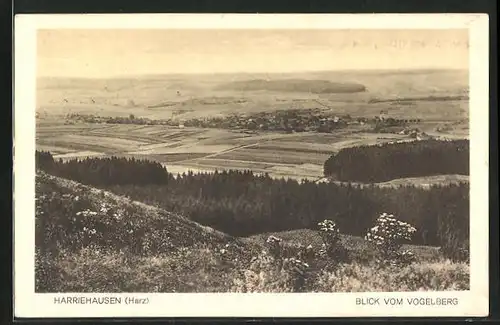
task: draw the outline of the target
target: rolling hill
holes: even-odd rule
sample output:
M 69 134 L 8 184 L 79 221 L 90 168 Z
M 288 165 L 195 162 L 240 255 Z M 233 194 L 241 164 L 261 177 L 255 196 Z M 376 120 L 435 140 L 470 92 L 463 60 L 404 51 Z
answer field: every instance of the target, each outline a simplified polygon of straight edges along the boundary
M 235 238 L 208 227 L 202 226 L 181 216 L 105 191 L 37 171 L 36 179 L 36 227 L 35 292 L 271 292 L 294 292 L 302 290 L 320 292 L 451 290 L 466 290 L 469 286 L 469 266 L 464 263 L 455 263 L 440 259 L 435 248 L 411 246 L 420 258 L 417 264 L 387 269 L 377 269 L 365 261 L 353 260 L 350 264 L 341 263 L 336 271 L 321 267 L 325 261 L 320 259 L 304 274 L 307 278 L 305 289 L 297 289 L 297 273 L 283 266 L 278 267 L 264 250 L 267 233 L 247 238 Z M 297 243 L 319 245 L 319 238 L 315 230 L 299 230 L 277 233 L 289 247 L 296 247 Z M 372 256 L 362 239 L 343 235 L 343 242 L 350 251 L 365 258 Z
M 189 247 L 196 246 L 203 242 L 209 242 L 224 245 L 228 243 L 236 243 L 243 245 L 241 241 L 224 233 L 209 227 L 201 225 L 184 217 L 144 203 L 132 200 L 125 197 L 116 195 L 110 192 L 89 186 L 70 180 L 50 175 L 42 171 L 37 171 L 36 182 L 38 189 L 37 197 L 43 196 L 45 197 L 49 196 L 55 200 L 64 200 L 64 198 L 72 198 L 81 197 L 76 202 L 81 202 L 82 198 L 86 198 L 86 204 L 80 207 L 83 208 L 98 211 L 103 206 L 118 207 L 122 210 L 129 211 L 140 211 L 139 215 L 128 214 L 128 218 L 143 219 L 140 223 L 136 224 L 135 232 L 139 231 L 146 232 L 151 231 L 153 225 L 168 234 L 170 241 L 178 247 Z M 50 215 L 51 221 L 64 223 L 66 218 L 72 218 L 72 215 Z M 125 219 L 105 220 L 95 220 L 96 224 L 99 222 L 122 223 L 126 223 L 126 216 Z M 142 238 L 131 238 L 137 236 L 133 235 L 130 239 L 140 241 Z
M 172 213 L 101 190 L 38 171 L 36 176 L 37 196 L 36 233 L 36 292 L 121 292 L 194 291 L 202 288 L 207 291 L 226 291 L 225 287 L 237 263 L 248 263 L 258 245 L 235 238 Z M 225 259 L 233 262 L 224 264 Z M 221 250 L 227 251 L 222 257 Z
M 275 80 L 253 79 L 254 80 L 238 81 L 232 82 L 220 85 L 215 88 L 217 90 L 253 91 L 265 90 L 269 91 L 298 92 L 318 94 L 341 93 L 357 93 L 366 91 L 366 87 L 362 84 L 350 83 L 343 83 L 333 82 L 326 80 L 287 79 L 279 80 Z
M 321 107 L 329 107 L 340 114 L 350 114 L 354 116 L 375 116 L 382 110 L 387 110 L 390 116 L 416 117 L 437 120 L 466 118 L 468 114 L 468 72 L 455 70 L 408 70 L 404 71 L 334 71 L 279 74 L 250 74 L 240 73 L 226 74 L 137 76 L 133 77 L 104 79 L 58 78 L 41 77 L 37 79 L 37 112 L 44 114 L 66 114 L 70 113 L 95 114 L 106 116 L 127 116 L 131 114 L 151 118 L 173 118 L 186 119 L 212 116 L 222 116 L 238 113 L 267 112 L 280 109 L 305 109 Z

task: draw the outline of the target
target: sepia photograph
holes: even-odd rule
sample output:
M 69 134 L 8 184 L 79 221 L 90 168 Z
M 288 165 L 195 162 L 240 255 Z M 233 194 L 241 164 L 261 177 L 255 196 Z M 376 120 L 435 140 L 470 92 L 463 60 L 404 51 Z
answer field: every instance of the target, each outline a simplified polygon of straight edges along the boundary
M 461 305 L 452 293 L 471 292 L 472 236 L 486 236 L 488 214 L 471 213 L 471 171 L 478 163 L 471 160 L 472 116 L 474 109 L 487 118 L 488 105 L 472 104 L 474 72 L 471 32 L 467 23 L 457 27 L 337 26 L 308 27 L 306 23 L 284 27 L 239 25 L 185 26 L 126 28 L 110 25 L 33 28 L 32 81 L 24 84 L 33 94 L 32 106 L 33 124 L 31 156 L 34 215 L 22 217 L 32 221 L 33 294 L 59 294 L 50 301 L 55 305 L 122 304 L 120 293 L 167 294 L 197 293 L 228 294 L 265 293 L 271 294 L 396 293 L 406 307 Z M 357 297 L 353 305 L 377 307 L 374 298 Z M 473 234 L 471 217 L 486 227 Z M 411 292 L 438 294 L 428 298 L 404 295 Z M 487 193 L 487 183 L 475 186 L 478 193 Z M 149 304 L 150 298 L 139 298 L 131 304 Z M 488 144 L 479 142 L 480 158 Z M 16 129 L 17 138 L 25 133 Z

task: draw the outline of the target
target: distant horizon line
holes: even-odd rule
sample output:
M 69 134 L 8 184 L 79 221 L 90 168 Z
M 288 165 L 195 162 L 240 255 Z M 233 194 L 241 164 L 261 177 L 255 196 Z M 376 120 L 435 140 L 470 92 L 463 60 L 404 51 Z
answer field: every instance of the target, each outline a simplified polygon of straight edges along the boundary
M 171 72 L 157 73 L 135 74 L 112 75 L 100 77 L 96 76 L 67 76 L 55 75 L 57 76 L 46 75 L 36 76 L 36 79 L 44 78 L 59 79 L 66 79 L 70 78 L 75 79 L 119 79 L 143 77 L 177 76 L 187 75 L 191 76 L 198 75 L 232 75 L 236 74 L 249 75 L 263 75 L 296 74 L 317 73 L 348 72 L 386 72 L 423 71 L 469 71 L 469 68 L 450 68 L 445 67 L 441 68 L 396 68 L 374 69 L 367 68 L 363 69 L 350 69 L 328 70 L 309 70 L 293 71 L 271 72 L 260 71 L 256 72 L 244 72 L 240 71 L 228 72 Z

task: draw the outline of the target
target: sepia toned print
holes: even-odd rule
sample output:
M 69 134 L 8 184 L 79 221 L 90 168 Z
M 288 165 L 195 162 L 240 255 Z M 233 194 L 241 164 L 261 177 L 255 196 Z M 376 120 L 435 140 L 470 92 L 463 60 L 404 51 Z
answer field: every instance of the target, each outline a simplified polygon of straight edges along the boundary
M 42 30 L 38 31 L 37 127 L 38 173 L 37 192 L 37 289 L 41 292 L 213 292 L 242 292 L 467 290 L 469 286 L 468 248 L 469 225 L 468 62 L 468 30 L 362 30 L 284 31 L 262 30 L 140 30 Z
M 471 291 L 471 235 L 471 109 L 471 41 L 468 27 L 431 29 L 413 28 L 129 28 L 41 28 L 36 30 L 35 137 L 34 293 L 58 293 L 53 305 L 121 305 L 122 296 L 88 296 L 84 294 L 157 293 L 167 294 L 198 293 L 442 293 L 436 296 L 402 296 L 384 305 L 457 306 L 461 301 L 451 294 Z M 376 306 L 380 296 L 357 296 L 352 305 Z M 140 296 L 130 304 L 149 304 L 151 298 Z

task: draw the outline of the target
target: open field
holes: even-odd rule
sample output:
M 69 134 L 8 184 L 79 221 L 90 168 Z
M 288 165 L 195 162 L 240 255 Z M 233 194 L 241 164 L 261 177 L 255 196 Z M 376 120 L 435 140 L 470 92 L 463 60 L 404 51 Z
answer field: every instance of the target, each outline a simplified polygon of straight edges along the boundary
M 164 164 L 172 173 L 182 173 L 188 170 L 206 172 L 233 169 L 244 170 L 249 169 L 257 173 L 267 173 L 272 177 L 287 177 L 299 179 L 319 180 L 323 175 L 323 164 L 332 154 L 344 148 L 363 145 L 371 145 L 396 141 L 413 141 L 408 135 L 367 133 L 354 126 L 332 133 L 323 134 L 312 132 L 293 133 L 289 134 L 261 131 L 250 134 L 234 130 L 191 128 L 182 128 L 158 125 L 133 125 L 83 124 L 65 125 L 59 120 L 53 120 L 52 124 L 46 119 L 37 126 L 37 150 L 51 151 L 56 159 L 83 158 L 89 156 L 106 156 L 131 157 L 156 161 Z M 405 183 L 426 184 L 427 178 L 419 180 L 407 180 L 384 184 L 390 186 Z
M 338 181 L 327 178 L 322 178 L 316 181 L 316 183 L 327 183 L 342 184 L 346 185 L 349 184 L 353 186 L 361 188 L 365 188 L 369 187 L 373 185 L 382 188 L 397 188 L 410 185 L 419 187 L 424 189 L 428 189 L 434 186 L 444 185 L 445 184 L 450 185 L 454 185 L 464 183 L 469 183 L 469 175 L 449 174 L 445 175 L 427 176 L 417 177 L 397 178 L 390 181 L 373 183 L 346 182 Z
M 377 183 L 380 187 L 388 186 L 386 187 L 402 186 L 410 184 L 416 185 L 422 187 L 429 187 L 434 185 L 445 184 L 450 184 L 465 183 L 469 182 L 469 175 L 436 175 L 438 176 L 433 176 L 405 178 L 395 179 L 387 182 Z
M 210 171 L 228 169 L 250 169 L 258 173 L 268 173 L 272 176 L 317 179 L 323 176 L 323 162 L 334 152 L 346 147 L 364 144 L 373 144 L 407 139 L 408 136 L 393 134 L 357 133 L 356 130 L 344 130 L 337 134 L 297 133 L 288 134 L 265 132 L 257 132 L 250 134 L 236 131 L 212 129 L 182 128 L 163 126 L 109 125 L 105 124 L 69 125 L 58 125 L 57 120 L 51 125 L 46 121 L 37 127 L 37 149 L 51 151 L 56 159 L 68 159 L 99 155 L 109 155 L 142 158 L 164 163 L 169 170 L 175 173 L 189 170 Z

